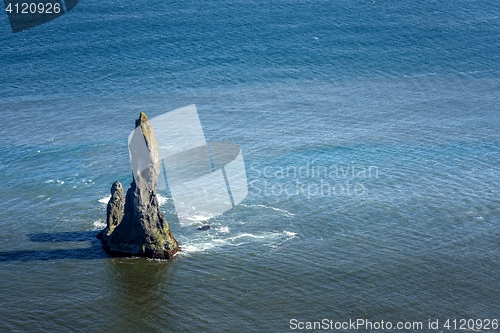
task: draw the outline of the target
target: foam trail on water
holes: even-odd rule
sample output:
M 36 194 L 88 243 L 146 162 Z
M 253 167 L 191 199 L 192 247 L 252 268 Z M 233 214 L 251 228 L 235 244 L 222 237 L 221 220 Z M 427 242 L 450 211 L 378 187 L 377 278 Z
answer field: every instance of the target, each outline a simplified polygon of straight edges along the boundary
M 58 179 L 56 180 L 51 179 L 45 182 L 45 183 L 49 184 L 50 183 L 57 183 L 59 185 L 63 185 L 65 182 L 61 180 Z
M 240 204 L 241 206 L 248 207 L 260 207 L 268 209 L 270 209 L 284 213 L 290 216 L 294 216 L 295 214 L 289 212 L 289 211 L 274 207 L 270 206 L 268 206 L 260 204 L 254 205 L 250 205 Z
M 228 246 L 240 246 L 246 244 L 257 243 L 274 248 L 295 237 L 296 233 L 288 231 L 276 232 L 265 232 L 260 234 L 244 233 L 229 237 L 229 228 L 226 226 L 218 229 L 214 229 L 215 233 L 199 234 L 202 236 L 189 239 L 180 240 L 183 255 L 189 255 L 190 253 L 205 252 Z
M 261 239 L 266 238 L 266 235 L 254 235 L 249 233 L 245 233 L 231 238 L 232 240 L 236 239 L 245 238 L 243 237 L 254 238 Z

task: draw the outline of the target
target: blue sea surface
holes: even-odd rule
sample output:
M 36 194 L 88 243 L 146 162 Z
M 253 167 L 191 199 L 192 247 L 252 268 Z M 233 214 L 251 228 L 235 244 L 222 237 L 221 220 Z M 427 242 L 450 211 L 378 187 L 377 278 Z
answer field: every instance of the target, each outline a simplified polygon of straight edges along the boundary
M 292 332 L 291 319 L 301 322 L 365 320 L 373 322 L 423 322 L 423 329 L 409 328 L 402 332 L 443 332 L 446 319 L 500 320 L 500 20 L 500 5 L 494 1 L 374 1 L 280 0 L 137 1 L 132 2 L 81 0 L 71 12 L 40 26 L 12 34 L 6 13 L 0 16 L 0 332 Z M 232 210 L 199 224 L 209 224 L 213 228 L 204 232 L 170 221 L 170 226 L 183 250 L 173 261 L 154 261 L 141 258 L 110 258 L 94 237 L 105 224 L 110 185 L 118 179 L 127 188 L 132 179 L 127 139 L 141 110 L 151 117 L 195 103 L 208 142 L 225 141 L 241 145 L 250 190 L 246 199 Z M 428 321 L 438 319 L 439 329 L 428 329 Z M 169 198 L 159 193 L 164 212 Z M 479 332 L 492 332 L 496 329 L 473 326 Z M 362 326 L 358 332 L 374 331 Z

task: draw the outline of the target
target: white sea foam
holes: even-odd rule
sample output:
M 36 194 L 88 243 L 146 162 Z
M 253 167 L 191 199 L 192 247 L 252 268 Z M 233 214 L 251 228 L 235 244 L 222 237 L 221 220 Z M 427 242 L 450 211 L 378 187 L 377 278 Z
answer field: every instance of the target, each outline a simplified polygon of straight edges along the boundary
M 231 238 L 232 240 L 237 239 L 243 238 L 246 237 L 260 239 L 266 238 L 266 235 L 254 235 L 249 233 L 245 233 L 243 234 L 242 234 L 235 236 Z
M 60 180 L 56 179 L 58 180 L 51 179 L 45 182 L 46 183 L 56 183 L 60 185 L 64 184 L 64 181 Z
M 220 232 L 223 233 L 230 233 L 229 228 L 228 226 L 223 226 L 225 227 L 221 227 L 216 230 Z
M 105 228 L 106 227 L 106 223 L 102 220 L 100 219 L 93 222 L 93 230 L 101 230 Z
M 157 194 L 157 196 L 158 202 L 160 206 L 164 205 L 168 200 L 168 198 L 163 196 L 159 194 Z
M 104 197 L 99 199 L 98 202 L 105 204 L 107 204 L 109 201 L 111 197 L 112 196 L 106 196 Z
M 210 251 L 216 249 L 220 249 L 229 246 L 239 246 L 254 242 L 261 243 L 271 247 L 277 247 L 283 243 L 295 237 L 297 233 L 288 231 L 278 232 L 251 233 L 245 232 L 229 237 L 229 235 L 223 233 L 199 234 L 203 236 L 191 239 L 187 239 L 180 242 L 182 250 L 184 255 L 188 255 L 190 253 Z M 225 226 L 214 230 L 219 231 L 226 230 L 229 234 L 229 227 Z
M 210 250 L 216 247 L 217 245 L 217 247 L 221 246 L 221 244 L 217 244 L 217 242 L 211 241 L 209 242 L 202 242 L 194 244 L 190 244 L 190 243 L 181 245 L 182 252 L 186 253 L 186 254 L 198 252 L 202 252 Z
M 260 207 L 273 210 L 276 211 L 284 213 L 290 216 L 294 216 L 296 214 L 291 213 L 286 210 L 285 210 L 278 208 L 270 206 L 267 206 L 262 204 L 254 205 L 250 205 L 240 204 L 241 206 L 248 207 Z
M 191 216 L 181 216 L 182 218 L 193 221 L 197 222 L 209 220 L 211 217 L 212 216 L 197 215 L 193 215 Z

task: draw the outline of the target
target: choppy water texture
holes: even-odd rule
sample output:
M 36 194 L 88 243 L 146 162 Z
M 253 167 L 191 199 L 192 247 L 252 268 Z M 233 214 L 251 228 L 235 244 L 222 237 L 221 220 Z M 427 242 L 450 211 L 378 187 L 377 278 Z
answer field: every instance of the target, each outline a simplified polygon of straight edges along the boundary
M 5 14 L 0 15 L 0 180 L 0 332 L 289 332 L 289 320 L 313 321 L 327 318 L 336 321 L 364 318 L 374 321 L 424 321 L 449 318 L 500 319 L 500 199 L 499 190 L 500 176 L 500 7 L 493 1 L 171 1 L 130 2 L 82 0 L 70 13 L 41 26 L 13 35 Z M 112 181 L 131 182 L 126 139 L 140 110 L 152 117 L 188 104 L 196 104 L 207 140 L 235 142 L 241 146 L 247 169 L 250 193 L 241 205 L 207 222 L 213 228 L 203 232 L 171 222 L 171 227 L 184 250 L 173 262 L 108 258 L 94 237 L 105 221 L 106 200 Z

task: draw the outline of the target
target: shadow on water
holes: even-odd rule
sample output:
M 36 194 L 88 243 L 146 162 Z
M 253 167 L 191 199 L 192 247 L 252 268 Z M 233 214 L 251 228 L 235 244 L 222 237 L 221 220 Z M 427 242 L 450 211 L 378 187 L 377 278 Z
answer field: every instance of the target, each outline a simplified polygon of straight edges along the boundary
M 90 242 L 90 246 L 85 248 L 65 249 L 41 250 L 21 250 L 0 252 L 0 262 L 11 261 L 27 261 L 46 260 L 69 259 L 100 259 L 109 257 L 101 247 L 101 243 L 96 237 L 98 231 L 84 231 L 82 232 L 66 232 L 50 233 L 30 234 L 26 236 L 33 242 L 43 242 L 47 243 L 52 242 Z

